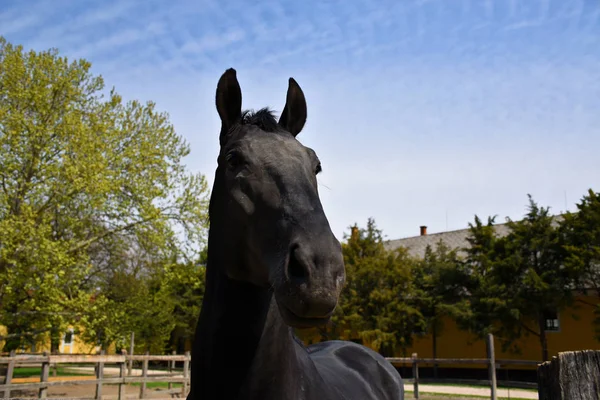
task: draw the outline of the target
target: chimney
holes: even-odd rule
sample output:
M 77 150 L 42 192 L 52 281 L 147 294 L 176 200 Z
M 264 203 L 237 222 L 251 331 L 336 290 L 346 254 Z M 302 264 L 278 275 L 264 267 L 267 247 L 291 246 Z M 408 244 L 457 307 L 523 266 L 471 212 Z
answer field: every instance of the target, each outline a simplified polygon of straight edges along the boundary
M 420 226 L 420 235 L 423 236 L 427 235 L 427 226 Z
M 351 240 L 354 241 L 358 240 L 359 238 L 359 230 L 357 226 L 353 226 L 351 229 Z

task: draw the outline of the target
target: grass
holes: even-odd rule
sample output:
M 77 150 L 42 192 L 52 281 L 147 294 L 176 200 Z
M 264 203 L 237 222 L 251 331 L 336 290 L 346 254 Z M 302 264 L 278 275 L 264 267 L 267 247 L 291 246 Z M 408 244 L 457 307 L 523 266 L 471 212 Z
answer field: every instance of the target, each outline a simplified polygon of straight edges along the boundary
M 17 378 L 38 377 L 41 375 L 41 367 L 20 367 L 14 369 L 13 374 L 13 378 Z M 86 376 L 93 375 L 90 373 L 82 373 L 72 372 L 67 368 L 58 366 L 57 371 L 57 376 Z M 50 376 L 54 376 L 54 369 L 55 368 L 51 367 L 49 373 Z

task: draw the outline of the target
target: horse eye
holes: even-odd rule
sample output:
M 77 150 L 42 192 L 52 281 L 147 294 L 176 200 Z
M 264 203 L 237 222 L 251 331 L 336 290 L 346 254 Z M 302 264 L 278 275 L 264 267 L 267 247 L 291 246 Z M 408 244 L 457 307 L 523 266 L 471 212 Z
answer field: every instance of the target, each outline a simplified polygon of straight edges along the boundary
M 233 169 L 237 168 L 239 166 L 240 162 L 240 158 L 238 154 L 234 152 L 231 152 L 226 155 L 225 159 L 227 163 L 228 168 Z
M 319 163 L 316 168 L 315 171 L 315 175 L 320 174 L 318 173 L 322 172 L 322 168 L 320 163 Z

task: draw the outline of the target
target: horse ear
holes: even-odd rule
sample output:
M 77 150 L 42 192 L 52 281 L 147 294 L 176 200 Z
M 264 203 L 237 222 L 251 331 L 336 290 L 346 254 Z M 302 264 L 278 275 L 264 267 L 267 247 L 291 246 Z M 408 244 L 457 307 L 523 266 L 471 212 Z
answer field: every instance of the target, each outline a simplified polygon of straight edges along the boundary
M 219 115 L 222 122 L 222 126 L 220 136 L 220 141 L 222 145 L 225 141 L 225 137 L 231 127 L 240 121 L 241 117 L 242 96 L 240 86 L 237 80 L 236 71 L 235 69 L 231 68 L 225 71 L 218 81 L 216 92 L 216 107 Z
M 304 94 L 298 83 L 293 78 L 289 78 L 289 82 L 285 106 L 283 110 L 278 124 L 294 136 L 297 136 L 303 128 L 305 124 L 307 116 L 307 107 Z

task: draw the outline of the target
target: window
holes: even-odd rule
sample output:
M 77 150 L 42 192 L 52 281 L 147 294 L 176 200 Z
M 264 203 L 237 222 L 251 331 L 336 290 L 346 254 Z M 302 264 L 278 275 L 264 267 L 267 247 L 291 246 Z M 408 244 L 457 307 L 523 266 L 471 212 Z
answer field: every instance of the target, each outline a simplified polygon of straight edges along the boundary
M 419 325 L 415 325 L 412 330 L 412 334 L 418 336 L 425 336 L 429 333 L 428 330 L 427 326 L 422 325 L 418 324 Z
M 74 331 L 70 330 L 66 332 L 64 337 L 63 342 L 65 345 L 69 345 L 72 343 L 73 339 L 73 332 Z
M 551 311 L 547 311 L 544 313 L 545 325 L 545 330 L 548 331 L 558 331 L 560 330 L 560 326 L 559 322 L 558 313 L 555 309 Z

